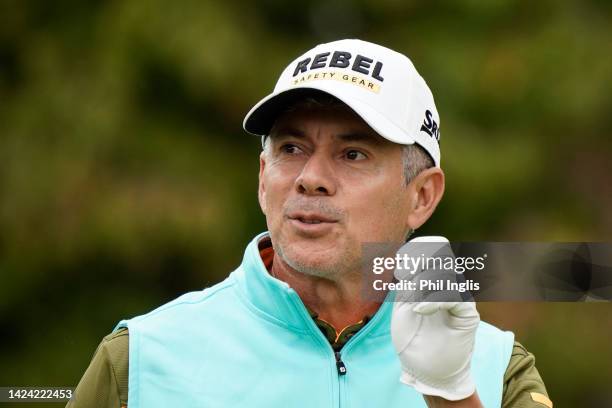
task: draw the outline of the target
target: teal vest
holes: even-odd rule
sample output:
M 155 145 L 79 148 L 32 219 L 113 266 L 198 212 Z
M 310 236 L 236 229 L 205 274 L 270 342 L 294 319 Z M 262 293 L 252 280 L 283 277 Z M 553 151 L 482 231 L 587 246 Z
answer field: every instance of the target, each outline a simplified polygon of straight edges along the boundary
M 222 282 L 203 291 L 188 293 L 143 316 L 121 321 L 116 328 L 129 327 L 129 381 L 128 402 L 130 408 L 207 407 L 386 407 L 426 407 L 421 395 L 412 388 L 399 382 L 400 366 L 390 337 L 391 302 L 385 302 L 369 322 L 343 346 L 340 357 L 347 373 L 341 374 L 332 348 L 313 320 L 296 292 L 285 283 L 270 276 L 260 257 L 257 243 L 265 234 L 260 234 L 247 247 L 242 264 Z M 509 361 L 513 344 L 513 333 L 503 331 L 483 322 L 477 330 L 472 369 L 480 398 L 486 408 L 501 406 L 503 377 Z

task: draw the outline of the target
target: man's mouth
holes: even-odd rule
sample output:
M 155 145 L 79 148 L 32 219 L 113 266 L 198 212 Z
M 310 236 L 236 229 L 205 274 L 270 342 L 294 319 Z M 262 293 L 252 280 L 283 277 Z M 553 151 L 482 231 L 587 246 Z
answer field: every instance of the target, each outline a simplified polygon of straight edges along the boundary
M 298 218 L 298 220 L 304 223 L 311 224 L 318 224 L 322 222 L 319 220 L 307 220 L 302 218 Z
M 312 238 L 319 238 L 329 233 L 333 230 L 340 220 L 338 218 L 329 216 L 319 212 L 309 212 L 301 210 L 299 211 L 291 211 L 286 215 L 288 222 L 292 227 L 294 232 L 299 236 L 311 239 Z
M 315 214 L 297 213 L 288 214 L 288 218 L 292 220 L 296 220 L 306 224 L 311 224 L 332 223 L 336 223 L 337 220 L 326 216 L 321 214 Z

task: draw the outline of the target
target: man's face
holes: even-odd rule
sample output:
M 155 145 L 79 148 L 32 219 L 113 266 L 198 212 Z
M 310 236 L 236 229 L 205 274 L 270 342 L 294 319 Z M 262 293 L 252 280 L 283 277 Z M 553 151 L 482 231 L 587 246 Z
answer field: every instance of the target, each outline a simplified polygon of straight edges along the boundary
M 266 149 L 261 155 L 259 197 L 275 250 L 286 263 L 297 271 L 322 277 L 333 278 L 348 272 L 358 272 L 360 267 L 361 246 L 362 242 L 402 242 L 408 230 L 407 217 L 410 211 L 411 203 L 403 174 L 402 147 L 379 136 L 359 117 L 347 107 L 330 108 L 302 108 L 283 115 L 276 122 Z

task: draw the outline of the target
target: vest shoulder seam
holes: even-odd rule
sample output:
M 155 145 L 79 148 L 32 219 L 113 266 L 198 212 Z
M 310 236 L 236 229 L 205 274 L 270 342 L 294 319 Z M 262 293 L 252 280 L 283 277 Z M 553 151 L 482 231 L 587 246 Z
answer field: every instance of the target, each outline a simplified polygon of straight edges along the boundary
M 187 293 L 178 298 L 163 305 L 145 314 L 132 318 L 137 321 L 141 321 L 156 315 L 179 306 L 203 303 L 222 291 L 230 288 L 236 284 L 235 280 L 230 276 L 229 278 L 213 286 L 209 287 L 197 292 L 191 292 L 202 295 L 196 299 L 179 299 L 190 294 Z M 208 291 L 208 293 L 204 292 Z

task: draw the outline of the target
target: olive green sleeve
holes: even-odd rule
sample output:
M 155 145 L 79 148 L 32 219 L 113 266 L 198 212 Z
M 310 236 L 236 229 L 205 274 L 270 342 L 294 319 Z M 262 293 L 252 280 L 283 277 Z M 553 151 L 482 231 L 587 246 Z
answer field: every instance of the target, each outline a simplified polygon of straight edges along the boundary
M 128 387 L 128 362 L 129 338 L 127 329 L 122 329 L 105 337 L 98 347 L 89 366 L 80 381 L 75 391 L 74 397 L 65 408 L 120 408 L 127 405 Z
M 504 384 L 503 391 L 502 408 L 539 408 L 552 407 L 552 402 L 548 399 L 548 395 L 543 381 L 535 365 L 535 359 L 534 355 L 530 353 L 519 343 L 515 342 L 507 369 L 504 376 Z

